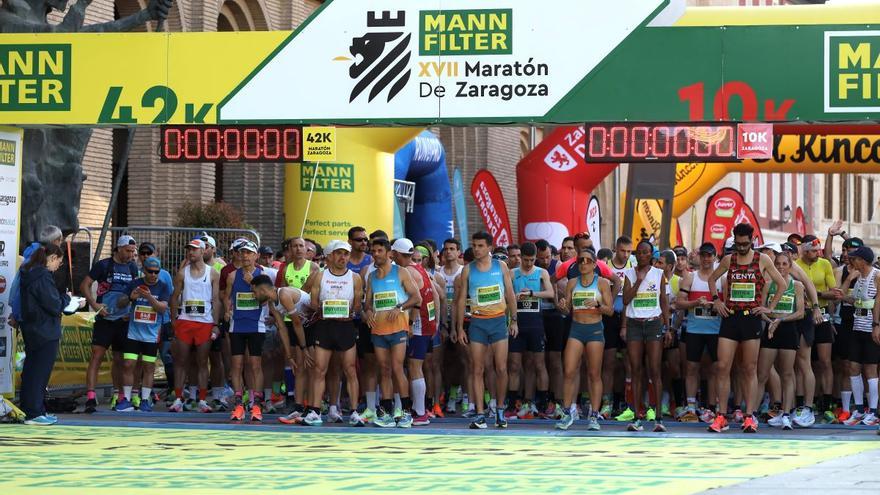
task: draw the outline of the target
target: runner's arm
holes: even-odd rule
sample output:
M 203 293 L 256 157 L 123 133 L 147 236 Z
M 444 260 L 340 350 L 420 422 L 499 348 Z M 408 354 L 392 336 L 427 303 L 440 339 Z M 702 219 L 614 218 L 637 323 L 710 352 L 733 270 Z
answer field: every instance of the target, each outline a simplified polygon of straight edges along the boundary
M 599 278 L 598 284 L 601 296 L 601 304 L 598 309 L 604 315 L 609 316 L 613 315 L 614 311 L 612 292 L 610 283 L 605 279 Z
M 668 330 L 671 330 L 671 318 L 669 301 L 667 295 L 666 288 L 667 282 L 665 274 L 661 276 L 660 292 L 659 296 L 661 309 L 661 319 Z
M 468 293 L 467 279 L 469 275 L 469 265 L 466 265 L 456 279 L 455 306 L 456 313 L 454 314 L 455 318 L 456 332 L 460 334 L 464 333 L 464 318 L 466 307 L 467 291 Z
M 709 277 L 708 282 L 709 291 L 714 301 L 718 295 L 717 290 L 717 281 L 729 268 L 731 260 L 731 255 L 725 255 L 722 259 L 718 266 Z
M 537 297 L 543 299 L 553 299 L 555 292 L 553 289 L 552 283 L 549 275 L 546 270 L 542 270 L 541 275 L 541 288 L 543 289 L 537 292 L 533 293 L 532 297 Z
M 405 291 L 409 297 L 403 304 L 399 305 L 399 309 L 403 310 L 407 310 L 419 307 L 423 302 L 416 283 L 411 275 L 409 270 L 399 270 L 398 272 Z
M 310 288 L 309 292 L 310 294 L 310 299 L 309 303 L 312 310 L 316 312 L 320 312 L 320 303 L 319 299 L 320 295 L 321 277 L 320 272 L 315 278 L 314 282 Z
M 274 320 L 277 332 L 282 342 L 284 355 L 287 361 L 292 361 L 291 347 L 289 338 L 283 318 L 276 308 L 271 304 L 267 304 L 270 314 Z M 279 296 L 283 305 L 287 310 L 287 305 L 284 304 L 283 297 Z
M 170 314 L 171 322 L 174 323 L 177 319 L 180 302 L 180 298 L 184 282 L 184 276 L 183 269 L 179 269 L 174 278 L 174 289 L 171 297 L 170 306 Z
M 219 285 L 220 276 L 219 272 L 208 267 L 211 271 L 212 285 L 212 317 L 216 328 L 221 321 L 222 313 L 221 299 Z
M 689 273 L 681 280 L 678 296 L 675 300 L 674 307 L 678 310 L 689 310 L 701 305 L 700 300 L 689 300 L 689 292 L 692 286 L 694 274 Z
M 361 277 L 357 275 L 353 277 L 354 283 L 354 298 L 352 312 L 354 314 L 358 314 L 362 309 L 362 304 L 364 293 L 364 283 Z
M 766 307 L 771 311 L 775 309 L 783 294 L 782 288 L 788 286 L 785 280 L 775 267 L 768 255 L 760 254 L 760 265 L 775 283 L 778 288 L 779 288 L 768 305 Z

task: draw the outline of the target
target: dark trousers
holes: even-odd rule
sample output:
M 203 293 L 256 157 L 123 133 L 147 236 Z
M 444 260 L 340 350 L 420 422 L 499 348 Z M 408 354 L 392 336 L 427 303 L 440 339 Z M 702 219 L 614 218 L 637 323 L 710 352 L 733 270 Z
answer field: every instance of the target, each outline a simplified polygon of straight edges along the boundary
M 21 376 L 20 402 L 21 408 L 29 420 L 45 413 L 44 398 L 46 390 L 56 358 L 59 346 L 59 340 L 54 340 L 35 345 L 29 345 L 25 338 L 25 351 L 26 355 Z

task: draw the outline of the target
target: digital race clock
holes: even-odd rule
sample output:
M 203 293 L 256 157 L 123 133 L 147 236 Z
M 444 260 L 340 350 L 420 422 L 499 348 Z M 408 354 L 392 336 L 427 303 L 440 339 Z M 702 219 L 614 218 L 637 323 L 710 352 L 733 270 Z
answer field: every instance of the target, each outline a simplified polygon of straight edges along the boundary
M 160 161 L 166 163 L 233 162 L 296 162 L 302 160 L 302 128 L 298 126 L 283 126 L 261 125 L 239 126 L 175 126 L 161 126 L 160 153 Z
M 641 162 L 733 162 L 737 161 L 737 123 L 589 123 L 585 125 L 586 137 L 585 161 L 592 162 L 634 163 Z

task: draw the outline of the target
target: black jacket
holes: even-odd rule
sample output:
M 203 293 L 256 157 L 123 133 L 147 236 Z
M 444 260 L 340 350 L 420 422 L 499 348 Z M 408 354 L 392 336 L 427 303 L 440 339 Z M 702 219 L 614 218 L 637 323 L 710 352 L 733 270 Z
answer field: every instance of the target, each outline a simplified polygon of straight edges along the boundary
M 38 345 L 53 340 L 61 340 L 61 317 L 63 309 L 70 303 L 70 297 L 56 288 L 53 275 L 43 266 L 38 266 L 26 271 L 22 271 L 21 286 L 21 295 L 23 320 L 21 326 L 23 337 L 28 345 Z

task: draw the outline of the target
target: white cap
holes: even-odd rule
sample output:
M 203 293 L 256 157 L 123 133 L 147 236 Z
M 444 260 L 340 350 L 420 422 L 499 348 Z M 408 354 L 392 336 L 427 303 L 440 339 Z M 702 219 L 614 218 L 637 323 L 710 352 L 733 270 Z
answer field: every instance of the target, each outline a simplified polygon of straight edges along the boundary
M 393 244 L 391 250 L 403 254 L 413 254 L 414 250 L 414 245 L 409 239 L 405 238 L 398 238 Z
M 782 248 L 780 244 L 775 242 L 768 242 L 758 247 L 759 250 L 764 249 L 769 249 L 773 251 L 774 253 L 779 254 L 783 252 Z
M 130 245 L 137 245 L 136 241 L 132 236 L 128 235 L 123 235 L 118 238 L 116 245 L 118 247 L 124 247 Z
M 246 241 L 240 245 L 238 249 L 241 251 L 247 250 L 255 253 L 259 252 L 258 251 L 257 245 L 250 241 Z
M 203 240 L 199 239 L 193 239 L 189 241 L 189 243 L 185 246 L 187 247 L 191 247 L 197 249 L 205 249 L 205 243 Z
M 724 249 L 726 250 L 733 249 L 734 245 L 734 237 L 731 236 L 726 239 L 724 245 Z
M 213 237 L 206 234 L 200 237 L 200 239 L 208 245 L 212 247 L 216 247 L 217 246 L 216 241 Z
M 328 255 L 334 252 L 341 249 L 351 253 L 352 248 L 346 241 L 340 240 L 331 240 L 324 248 L 324 255 Z

